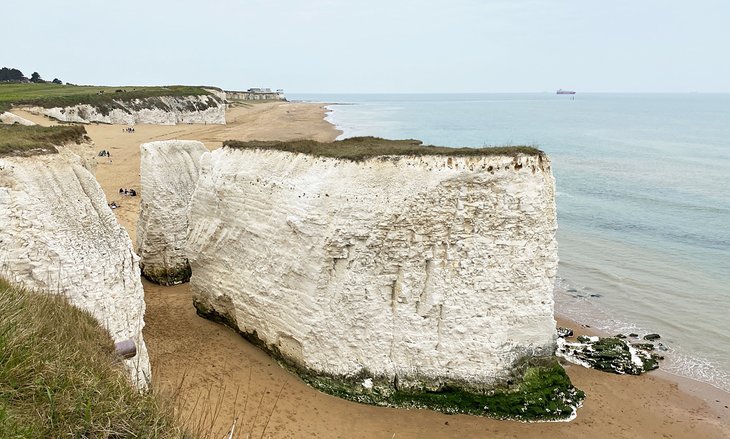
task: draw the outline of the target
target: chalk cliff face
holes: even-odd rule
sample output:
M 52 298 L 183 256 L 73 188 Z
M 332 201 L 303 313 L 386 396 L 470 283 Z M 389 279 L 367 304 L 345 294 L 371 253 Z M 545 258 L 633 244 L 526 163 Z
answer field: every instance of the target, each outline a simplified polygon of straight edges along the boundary
M 21 117 L 9 112 L 0 113 L 0 123 L 7 124 L 14 124 L 16 123 L 22 125 L 29 126 L 36 125 L 33 122 Z
M 133 339 L 137 347 L 138 355 L 125 363 L 135 383 L 141 388 L 146 387 L 150 374 L 149 360 L 142 334 L 145 306 L 137 257 L 133 251 L 129 236 L 119 224 L 107 204 L 101 188 L 76 154 L 62 148 L 60 153 L 28 157 L 0 157 L 0 274 L 12 282 L 35 290 L 64 295 L 76 306 L 90 311 L 108 330 L 115 341 Z
M 371 378 L 399 388 L 441 386 L 449 382 L 479 388 L 507 381 L 527 358 L 553 355 L 555 344 L 552 291 L 557 265 L 554 183 L 548 159 L 543 154 L 482 156 L 385 156 L 353 161 L 271 150 L 241 150 L 227 147 L 202 156 L 200 178 L 191 203 L 187 250 L 193 275 L 191 281 L 195 304 L 200 313 L 226 322 L 302 372 L 331 377 L 362 377 L 364 389 L 372 387 Z
M 122 100 L 114 100 L 114 107 L 104 111 L 89 104 L 81 104 L 73 106 L 48 108 L 38 107 L 30 107 L 29 111 L 51 117 L 61 121 L 84 123 L 94 122 L 130 125 L 141 124 L 173 125 L 182 123 L 211 124 L 225 124 L 225 103 L 215 95 L 201 95 L 199 96 L 173 97 L 155 97 L 128 101 Z
M 188 206 L 197 182 L 200 164 L 200 158 L 207 150 L 201 142 L 192 141 L 171 140 L 141 144 L 141 210 L 137 230 L 137 246 L 141 260 L 140 264 L 143 275 L 154 282 L 166 285 L 171 285 L 188 281 L 190 277 L 190 268 L 185 251 L 185 244 L 188 221 Z

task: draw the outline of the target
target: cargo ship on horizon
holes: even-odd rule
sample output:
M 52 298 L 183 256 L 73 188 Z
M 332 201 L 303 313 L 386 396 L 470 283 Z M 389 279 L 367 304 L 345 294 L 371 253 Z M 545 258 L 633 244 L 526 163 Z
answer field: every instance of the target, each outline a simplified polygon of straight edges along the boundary
M 560 89 L 558 89 L 557 92 L 558 95 L 574 95 L 577 93 L 574 91 Z

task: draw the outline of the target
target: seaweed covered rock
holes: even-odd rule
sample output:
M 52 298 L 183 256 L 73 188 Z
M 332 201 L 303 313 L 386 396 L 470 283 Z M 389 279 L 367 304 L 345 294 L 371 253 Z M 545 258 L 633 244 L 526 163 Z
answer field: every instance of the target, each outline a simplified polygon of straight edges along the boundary
M 649 347 L 644 344 L 632 344 L 626 340 L 615 337 L 605 337 L 607 338 L 579 336 L 576 342 L 571 342 L 561 338 L 558 342 L 557 355 L 573 363 L 599 370 L 621 374 L 639 375 L 659 367 L 658 363 L 659 357 L 649 352 L 654 346 Z
M 573 336 L 574 332 L 571 328 L 563 327 L 558 327 L 557 330 L 557 336 L 561 338 L 569 337 Z

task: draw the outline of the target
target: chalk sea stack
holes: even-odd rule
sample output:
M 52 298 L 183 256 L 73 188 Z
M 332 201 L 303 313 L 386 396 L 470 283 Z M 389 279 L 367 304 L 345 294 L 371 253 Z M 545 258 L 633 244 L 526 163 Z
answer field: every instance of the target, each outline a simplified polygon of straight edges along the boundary
M 463 412 L 524 419 L 557 419 L 569 417 L 581 398 L 554 359 L 556 340 L 552 290 L 557 267 L 556 224 L 553 178 L 548 157 L 533 148 L 443 148 L 424 146 L 416 141 L 390 141 L 374 138 L 355 138 L 329 144 L 310 141 L 282 142 L 226 142 L 224 148 L 202 155 L 200 175 L 190 206 L 187 253 L 192 271 L 191 285 L 198 314 L 227 324 L 263 348 L 311 384 L 327 392 L 358 401 L 393 406 L 429 407 L 448 412 Z
M 201 142 L 193 141 L 170 140 L 146 143 L 141 145 L 140 177 L 141 183 L 141 207 L 137 230 L 137 242 L 138 252 L 141 258 L 140 265 L 143 275 L 153 282 L 164 285 L 173 285 L 188 281 L 190 277 L 190 268 L 185 251 L 185 242 L 188 222 L 187 217 L 190 200 L 198 178 L 201 157 L 207 150 Z

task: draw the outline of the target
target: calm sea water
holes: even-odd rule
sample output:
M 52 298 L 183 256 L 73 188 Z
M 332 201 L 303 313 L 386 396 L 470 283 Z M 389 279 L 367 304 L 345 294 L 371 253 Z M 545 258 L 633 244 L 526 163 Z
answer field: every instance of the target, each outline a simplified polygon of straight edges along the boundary
M 544 94 L 386 95 L 290 95 L 291 99 L 339 103 L 331 106 L 330 120 L 345 132 L 342 137 L 369 135 L 391 138 L 416 138 L 430 144 L 449 146 L 536 145 L 550 155 L 557 184 L 559 267 L 559 278 L 556 289 L 556 311 L 578 321 L 613 332 L 658 332 L 669 349 L 664 370 L 699 379 L 730 392 L 730 171 L 730 95 L 684 94 L 579 94 L 572 97 Z

